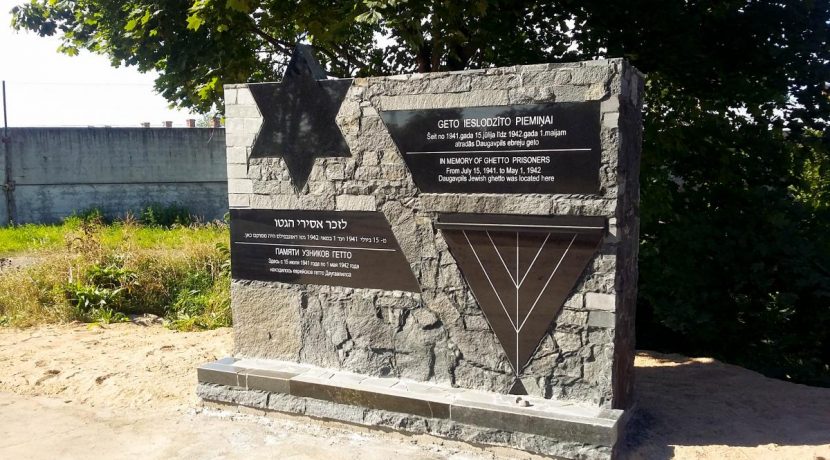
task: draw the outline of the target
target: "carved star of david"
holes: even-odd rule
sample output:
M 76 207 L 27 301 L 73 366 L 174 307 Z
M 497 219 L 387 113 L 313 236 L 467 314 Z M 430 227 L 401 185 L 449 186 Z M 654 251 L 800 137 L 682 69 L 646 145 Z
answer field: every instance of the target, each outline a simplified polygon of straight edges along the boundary
M 327 80 L 325 72 L 313 56 L 309 46 L 298 44 L 280 83 L 250 84 L 249 88 L 263 118 L 263 122 L 257 135 L 251 153 L 251 158 L 283 157 L 295 188 L 300 191 L 305 187 L 311 172 L 315 158 L 330 157 L 351 157 L 349 148 L 334 119 L 351 84 L 351 79 Z

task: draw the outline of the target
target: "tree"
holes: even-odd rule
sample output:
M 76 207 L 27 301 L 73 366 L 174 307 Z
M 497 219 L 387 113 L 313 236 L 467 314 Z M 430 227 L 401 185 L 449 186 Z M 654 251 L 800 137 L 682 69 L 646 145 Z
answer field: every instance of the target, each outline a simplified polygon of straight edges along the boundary
M 63 52 L 85 49 L 110 56 L 114 65 L 132 65 L 161 72 L 155 86 L 171 103 L 204 111 L 221 105 L 222 83 L 277 80 L 295 42 L 311 42 L 331 75 L 364 76 L 625 56 L 647 75 L 642 187 L 641 281 L 638 320 L 640 345 L 691 353 L 707 353 L 753 367 L 774 376 L 830 385 L 830 156 L 828 152 L 829 0 L 694 0 L 679 2 L 660 0 L 555 0 L 532 2 L 497 0 L 367 0 L 282 2 L 273 0 L 128 0 L 40 0 L 14 8 L 14 27 L 63 37 Z

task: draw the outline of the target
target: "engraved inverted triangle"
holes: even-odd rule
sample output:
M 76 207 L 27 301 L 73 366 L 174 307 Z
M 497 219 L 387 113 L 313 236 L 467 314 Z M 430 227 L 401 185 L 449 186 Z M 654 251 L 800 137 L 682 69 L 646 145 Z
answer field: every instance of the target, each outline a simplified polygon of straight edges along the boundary
M 530 359 L 594 254 L 602 236 L 597 233 L 578 233 L 512 232 L 493 230 L 458 230 L 444 229 L 442 232 L 464 278 L 503 348 L 516 376 L 520 375 Z M 506 256 L 512 247 L 513 265 Z
M 516 377 L 515 381 L 512 386 L 508 392 L 509 394 L 520 395 L 526 395 L 528 394 L 526 389 L 521 381 L 517 378 Z

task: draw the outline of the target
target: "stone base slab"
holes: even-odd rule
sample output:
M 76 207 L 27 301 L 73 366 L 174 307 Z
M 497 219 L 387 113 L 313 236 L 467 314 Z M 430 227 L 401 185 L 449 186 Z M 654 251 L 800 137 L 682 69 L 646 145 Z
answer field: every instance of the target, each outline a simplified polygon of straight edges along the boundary
M 227 358 L 199 366 L 197 371 L 199 383 L 196 394 L 204 400 L 262 410 L 293 413 L 415 433 L 424 433 L 473 443 L 506 446 L 541 454 L 571 459 L 610 459 L 624 424 L 623 412 L 534 397 L 497 394 L 392 378 L 380 378 L 278 361 Z

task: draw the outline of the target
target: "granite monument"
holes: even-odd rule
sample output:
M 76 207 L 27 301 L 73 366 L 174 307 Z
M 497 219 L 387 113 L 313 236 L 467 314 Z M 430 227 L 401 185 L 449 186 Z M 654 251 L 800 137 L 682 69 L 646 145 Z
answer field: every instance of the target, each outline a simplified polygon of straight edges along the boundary
M 352 79 L 327 79 L 308 46 L 299 46 L 281 82 L 225 86 L 235 341 L 234 356 L 200 366 L 198 393 L 206 402 L 255 410 L 289 412 L 515 448 L 567 458 L 611 458 L 632 402 L 641 130 L 642 76 L 623 59 Z

